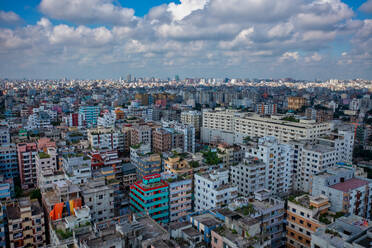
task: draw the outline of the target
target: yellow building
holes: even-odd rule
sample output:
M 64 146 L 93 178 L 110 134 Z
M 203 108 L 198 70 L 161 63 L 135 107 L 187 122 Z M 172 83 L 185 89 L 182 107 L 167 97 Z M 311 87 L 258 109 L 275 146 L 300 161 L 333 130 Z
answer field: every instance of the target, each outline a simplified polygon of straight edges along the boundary
M 306 105 L 306 99 L 302 97 L 289 97 L 287 98 L 288 104 L 288 109 L 291 110 L 297 110 Z
M 193 171 L 187 160 L 180 157 L 182 156 L 175 156 L 167 158 L 169 159 L 164 160 L 164 169 L 165 171 L 169 171 L 177 175 L 190 175 L 194 172 Z

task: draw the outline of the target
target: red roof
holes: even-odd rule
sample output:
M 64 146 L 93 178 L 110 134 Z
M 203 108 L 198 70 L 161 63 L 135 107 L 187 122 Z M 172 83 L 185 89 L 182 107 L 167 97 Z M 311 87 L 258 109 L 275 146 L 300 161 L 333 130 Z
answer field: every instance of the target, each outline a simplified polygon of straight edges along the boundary
M 368 184 L 368 181 L 362 180 L 363 179 L 352 178 L 352 179 L 330 186 L 331 188 L 339 190 L 344 192 L 348 192 L 351 190 L 364 186 Z

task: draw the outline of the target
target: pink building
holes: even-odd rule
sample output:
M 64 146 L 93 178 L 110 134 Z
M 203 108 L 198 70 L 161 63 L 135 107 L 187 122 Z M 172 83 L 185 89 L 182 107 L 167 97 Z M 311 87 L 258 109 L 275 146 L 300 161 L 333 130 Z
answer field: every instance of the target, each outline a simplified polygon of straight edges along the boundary
M 51 147 L 56 148 L 56 143 L 49 138 L 45 137 L 41 138 L 37 141 L 37 147 L 38 151 L 46 151 L 47 148 Z
M 36 169 L 36 165 L 35 158 L 38 152 L 36 143 L 20 143 L 18 144 L 17 145 L 17 150 L 18 158 L 19 170 L 22 187 L 23 189 L 27 189 L 36 187 L 37 182 Z

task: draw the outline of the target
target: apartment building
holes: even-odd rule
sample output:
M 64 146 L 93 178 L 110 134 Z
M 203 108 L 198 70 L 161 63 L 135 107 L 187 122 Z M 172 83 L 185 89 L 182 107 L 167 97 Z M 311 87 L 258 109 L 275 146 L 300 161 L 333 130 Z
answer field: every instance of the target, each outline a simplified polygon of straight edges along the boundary
M 100 110 L 99 106 L 80 106 L 79 110 L 79 114 L 83 115 L 84 117 L 85 122 L 88 127 L 96 126 L 97 125 L 97 121 L 100 111 Z
M 90 157 L 83 155 L 85 154 L 74 153 L 70 153 L 65 155 L 64 155 L 62 159 L 62 167 L 68 179 L 72 181 L 75 184 L 82 184 L 87 182 L 92 176 L 91 160 Z
M 246 156 L 255 158 L 262 161 L 265 165 L 265 188 L 270 190 L 274 194 L 287 194 L 291 192 L 293 183 L 292 179 L 293 173 L 293 161 L 294 155 L 292 147 L 290 145 L 281 143 L 274 137 L 267 136 L 258 139 L 257 142 L 250 142 L 246 149 Z M 248 172 L 251 178 L 255 178 L 250 169 Z M 254 180 L 251 180 L 252 183 L 256 184 Z M 243 172 L 240 170 L 236 169 L 236 171 Z M 246 183 L 248 178 L 245 178 Z M 254 191 L 259 189 L 257 187 Z M 244 178 L 242 178 L 244 182 Z
M 271 103 L 259 103 L 257 104 L 256 105 L 256 109 L 255 107 L 256 113 L 257 113 L 261 115 L 273 115 L 277 114 L 277 104 Z
M 366 218 L 371 218 L 372 202 L 372 180 L 365 178 L 355 177 L 354 169 L 338 168 L 333 168 L 317 174 L 313 177 L 312 188 L 312 195 L 322 194 L 328 197 L 331 204 L 330 210 L 336 212 L 342 212 L 357 215 Z
M 192 175 L 193 173 L 193 167 L 192 169 L 188 162 L 188 161 L 180 156 L 175 155 L 167 158 L 163 160 L 164 162 L 164 170 L 165 172 L 169 172 L 176 175 Z
M 8 219 L 9 245 L 11 248 L 18 247 L 46 247 L 46 241 L 44 219 L 44 214 L 42 209 L 40 205 L 36 199 L 32 200 L 26 197 L 20 198 L 13 202 L 9 203 L 6 207 L 7 219 Z
M 153 219 L 159 223 L 169 223 L 169 191 L 168 193 L 169 187 L 167 183 L 161 179 L 161 174 L 152 174 L 147 176 L 144 176 L 142 180 L 135 182 L 130 188 L 130 207 L 133 212 L 142 212 L 146 213 Z
M 6 247 L 6 243 L 5 226 L 5 217 L 2 203 L 0 201 L 0 248 L 4 248 Z
M 185 111 L 181 112 L 181 123 L 193 126 L 195 129 L 195 134 L 199 137 L 202 124 L 202 115 L 200 111 Z
M 18 145 L 17 143 L 18 163 L 20 176 L 22 187 L 22 188 L 27 189 L 36 187 L 37 183 L 36 168 L 36 156 L 38 152 L 36 143 L 19 143 Z
M 324 196 L 315 196 L 303 195 L 301 196 L 289 198 L 288 202 L 287 213 L 287 247 L 292 248 L 298 248 L 302 247 L 309 248 L 311 247 L 311 238 L 313 233 L 320 227 L 326 227 L 327 224 L 331 223 L 331 219 L 327 217 L 328 210 L 330 207 L 329 199 Z
M 101 149 L 109 149 L 114 150 L 118 149 L 119 141 L 119 132 L 114 129 L 110 128 L 98 128 L 94 129 L 89 129 L 88 132 L 88 141 L 92 148 L 100 150 Z
M 95 178 L 97 179 L 92 179 L 88 182 L 82 186 L 81 196 L 83 200 L 84 205 L 88 206 L 90 209 L 91 218 L 94 222 L 106 220 L 114 217 L 114 189 L 106 184 L 104 178 Z
M 293 187 L 295 191 L 309 192 L 311 189 L 311 182 L 313 175 L 336 165 L 336 163 L 338 160 L 338 154 L 335 148 L 321 143 L 314 143 L 307 141 L 292 141 L 291 144 L 294 151 L 293 174 Z
M 10 143 L 11 139 L 10 141 L 10 136 L 9 127 L 5 125 L 0 125 L 0 145 L 6 144 Z
M 151 147 L 152 139 L 152 129 L 150 126 L 144 125 L 141 125 L 137 126 L 133 126 L 131 132 L 131 145 L 144 144 L 150 144 L 150 148 Z
M 302 108 L 302 107 L 306 105 L 306 99 L 302 97 L 298 97 L 292 96 L 287 98 L 288 108 L 290 110 L 298 110 Z
M 102 115 L 98 117 L 97 122 L 97 126 L 103 127 L 106 128 L 113 128 L 115 126 L 116 116 L 115 111 L 113 111 L 105 110 L 103 114 Z
M 281 142 L 286 142 L 293 140 L 314 139 L 323 135 L 327 135 L 331 131 L 331 127 L 330 123 L 316 123 L 315 121 L 307 120 L 290 121 L 283 119 L 283 116 L 262 117 L 254 113 L 243 112 L 239 112 L 236 110 L 226 110 L 217 108 L 216 110 L 203 110 L 203 125 L 201 131 L 201 139 L 203 143 L 220 142 L 225 142 L 229 144 L 243 143 L 245 137 L 255 137 L 274 136 Z
M 229 202 L 237 196 L 238 188 L 229 183 L 229 171 L 226 169 L 220 169 L 216 170 L 202 174 L 194 174 L 194 195 L 195 199 L 194 202 L 194 206 L 195 210 L 211 209 L 214 208 L 226 206 Z
M 1 175 L 6 179 L 15 178 L 19 177 L 18 159 L 17 152 L 17 147 L 15 144 L 11 143 L 6 143 L 8 144 L 2 144 L 0 147 L 0 175 Z
M 157 128 L 157 129 L 153 131 L 152 136 L 153 134 L 152 143 L 152 150 L 155 152 L 166 152 L 171 150 L 172 148 L 172 133 L 163 128 Z
M 57 170 L 57 152 L 56 148 L 52 147 L 48 147 L 50 148 L 45 149 L 45 152 L 40 152 L 36 155 L 35 159 L 37 180 L 37 185 L 39 189 L 43 190 L 47 190 L 48 188 L 52 188 L 52 183 L 54 182 L 49 180 L 46 178 L 51 178 L 55 173 Z
M 150 153 L 151 149 L 150 150 L 149 144 L 145 145 L 139 145 L 129 148 L 131 149 L 130 158 L 132 164 L 136 167 L 138 176 L 141 178 L 144 176 L 153 174 L 158 173 L 160 173 L 162 169 L 161 158 L 159 154 L 156 154 Z
M 84 126 L 85 120 L 85 115 L 81 113 L 71 113 L 67 116 L 62 118 L 68 127 L 80 127 Z
M 241 162 L 245 155 L 245 153 L 241 148 L 241 147 L 237 145 L 219 144 L 217 148 L 217 155 L 221 160 L 224 165 L 226 167 L 234 165 L 240 162 Z

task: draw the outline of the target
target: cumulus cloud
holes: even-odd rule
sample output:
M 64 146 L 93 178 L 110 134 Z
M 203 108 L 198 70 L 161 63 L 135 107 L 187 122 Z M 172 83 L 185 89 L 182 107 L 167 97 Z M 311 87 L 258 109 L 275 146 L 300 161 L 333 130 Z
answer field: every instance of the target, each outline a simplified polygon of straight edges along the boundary
M 372 0 L 366 0 L 368 1 L 361 5 L 361 7 L 359 9 L 364 12 L 367 13 L 372 13 Z
M 133 23 L 135 20 L 134 9 L 124 8 L 113 4 L 113 0 L 42 0 L 39 6 L 41 12 L 51 18 L 61 20 L 65 20 L 80 24 L 91 24 L 126 25 Z
M 7 12 L 2 10 L 0 10 L 0 26 L 9 26 L 17 24 L 19 24 L 22 20 L 17 14 L 12 11 Z
M 107 70 L 100 73 L 122 73 L 122 68 L 134 68 L 147 74 L 161 72 L 174 74 L 174 70 L 190 73 L 222 73 L 228 71 L 234 73 L 261 73 L 267 76 L 281 75 L 282 71 L 290 71 L 287 66 L 291 65 L 300 67 L 308 74 L 327 71 L 331 73 L 330 67 L 335 69 L 351 61 L 353 65 L 359 63 L 358 69 L 371 63 L 372 31 L 372 20 L 355 20 L 353 10 L 340 0 L 283 0 L 279 1 L 267 0 L 182 0 L 179 4 L 173 3 L 155 6 L 143 17 L 136 17 L 133 10 L 119 6 L 115 0 L 43 0 L 38 7 L 44 15 L 35 25 L 0 29 L 0 59 L 5 60 L 16 70 L 20 55 L 25 58 L 22 67 L 33 69 L 48 65 L 56 65 L 61 72 L 81 68 L 94 73 L 99 70 L 91 70 L 105 65 Z M 338 42 L 346 37 L 350 37 L 351 48 L 341 55 L 325 56 Z M 9 71 L 10 67 L 0 69 L 0 73 Z M 53 24 L 52 19 L 62 20 L 57 24 Z M 305 70 L 308 65 L 313 66 L 311 71 Z M 269 67 L 272 75 L 267 75 Z

